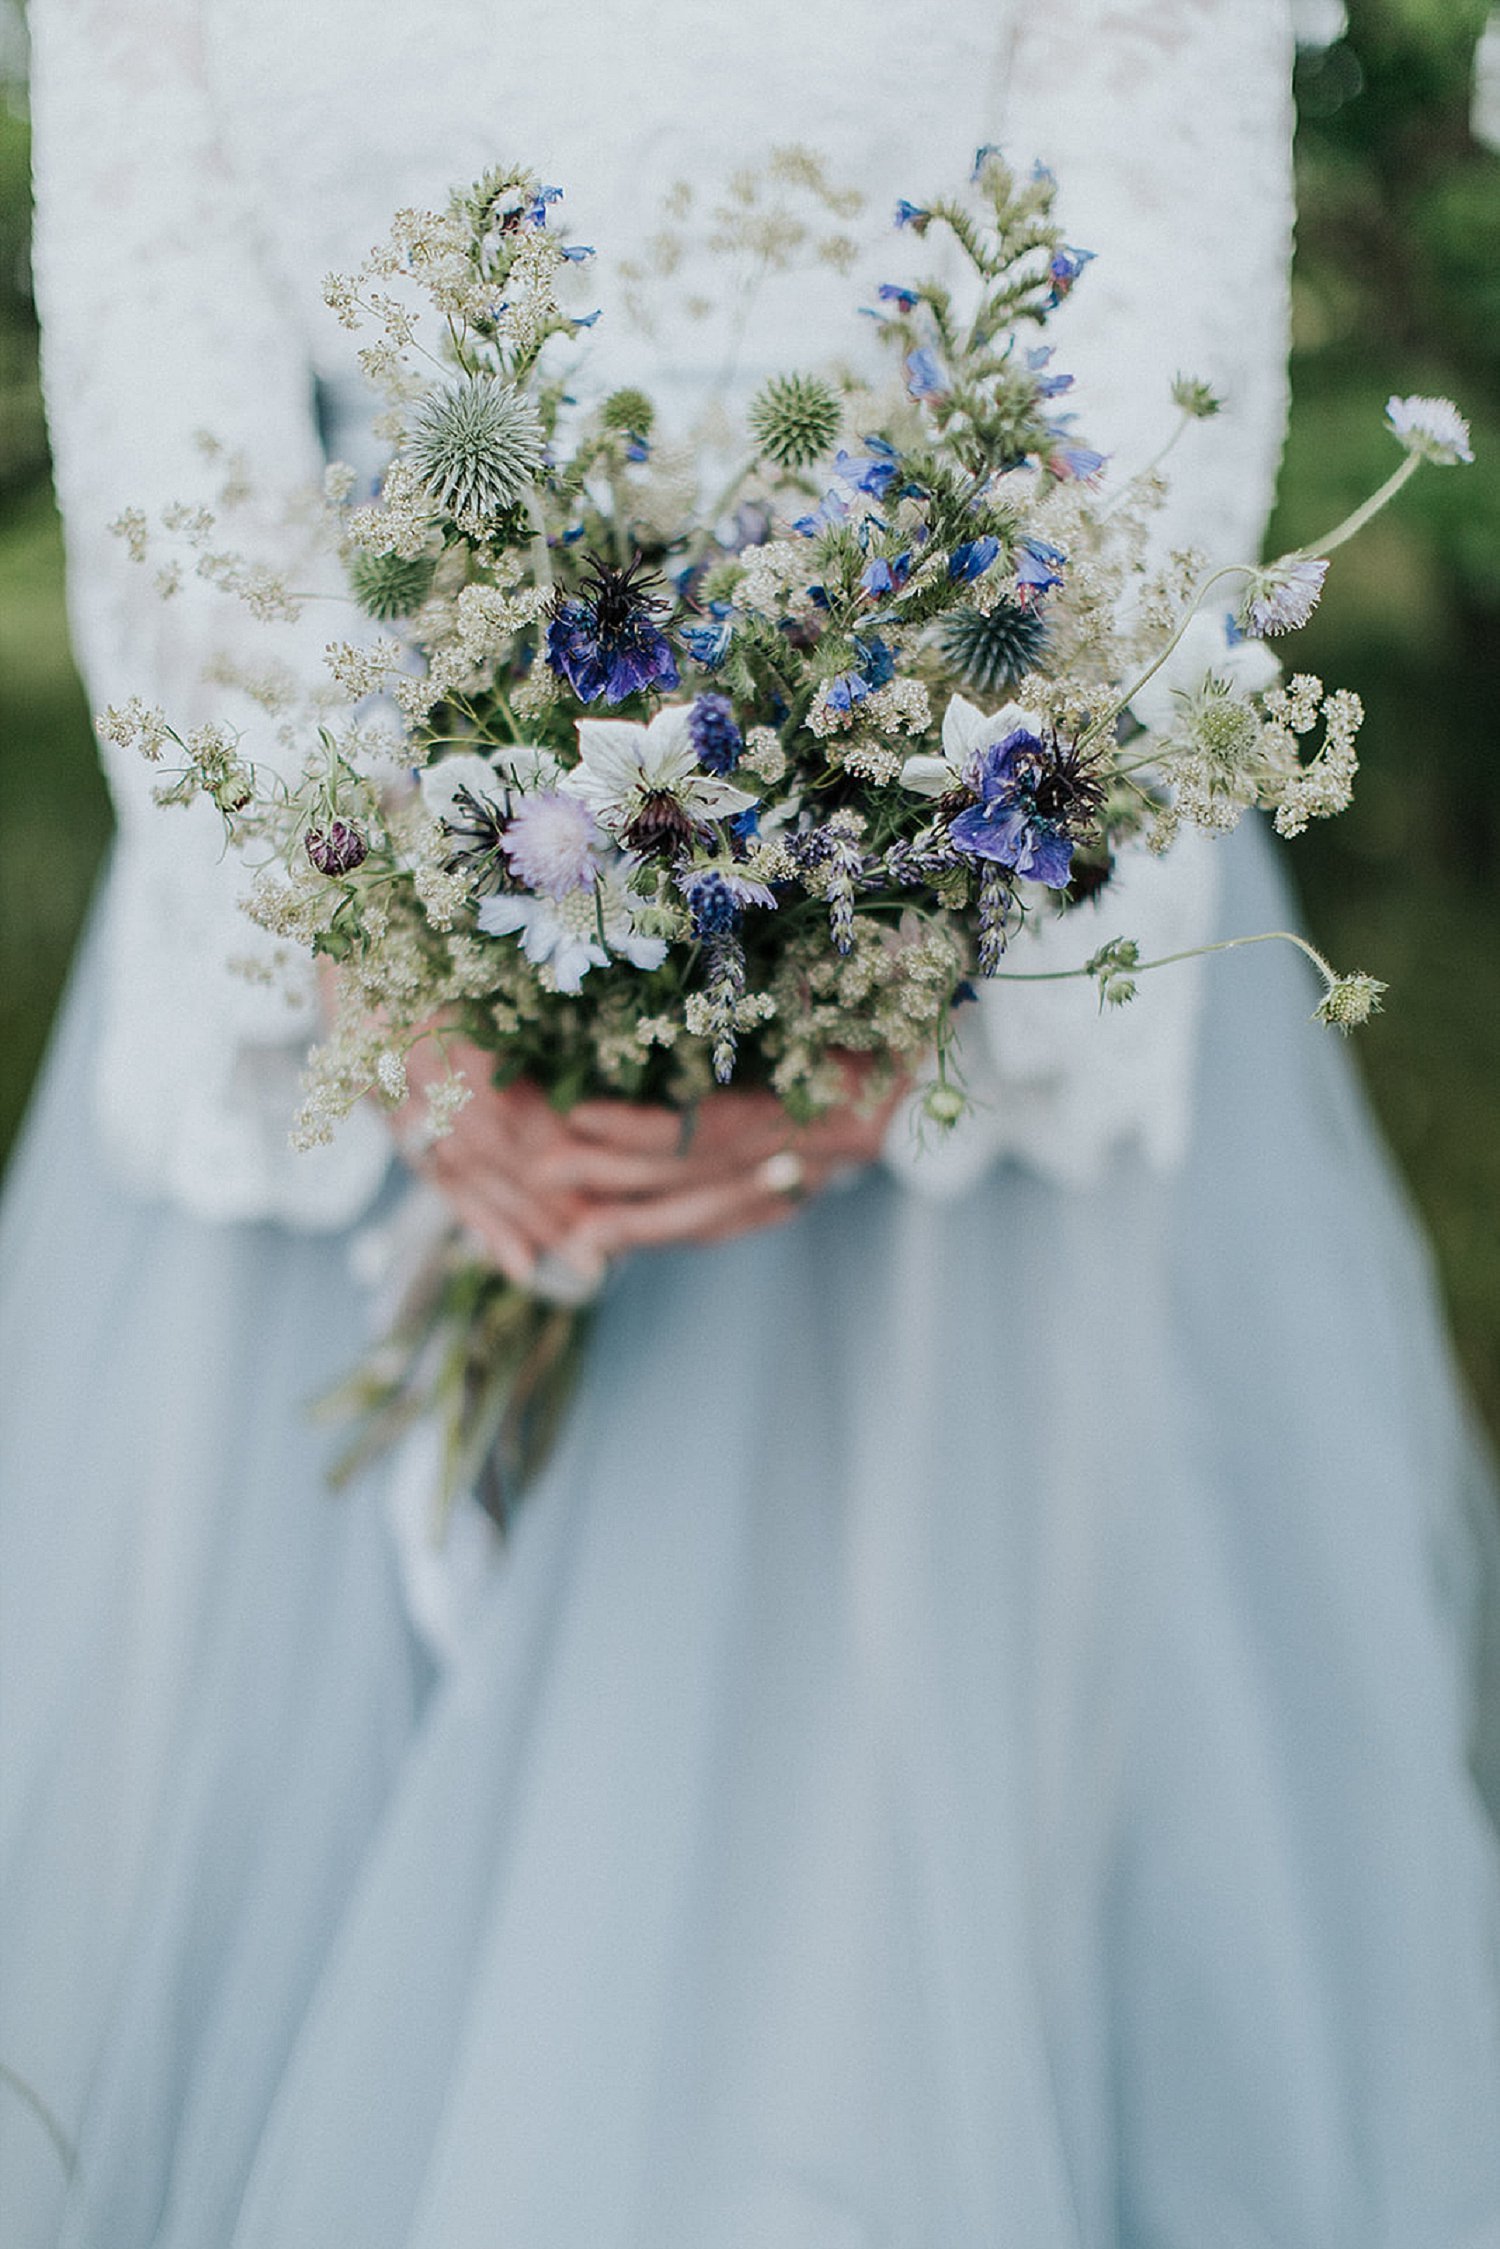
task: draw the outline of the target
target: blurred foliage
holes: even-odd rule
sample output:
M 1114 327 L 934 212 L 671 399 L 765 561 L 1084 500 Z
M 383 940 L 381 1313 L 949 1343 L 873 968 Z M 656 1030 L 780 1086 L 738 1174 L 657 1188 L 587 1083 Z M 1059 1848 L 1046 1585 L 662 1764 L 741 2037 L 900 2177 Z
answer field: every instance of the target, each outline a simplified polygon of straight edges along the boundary
M 1475 422 L 1477 467 L 1426 473 L 1367 537 L 1339 557 L 1322 610 L 1296 645 L 1296 664 L 1358 687 L 1369 707 L 1364 769 L 1353 812 L 1302 839 L 1289 856 L 1313 931 L 1336 960 L 1389 978 L 1388 1012 L 1356 1042 L 1376 1103 L 1432 1232 L 1468 1373 L 1493 1427 L 1500 1431 L 1500 776 L 1492 741 L 1500 658 L 1500 157 L 1475 145 L 1468 126 L 1473 54 L 1487 0 L 1351 0 L 1347 38 L 1298 62 L 1300 230 L 1294 289 L 1293 416 L 1273 552 L 1329 527 L 1393 465 L 1381 411 L 1390 391 L 1452 395 Z M 0 1147 L 16 1124 L 109 825 L 85 709 L 67 658 L 58 535 L 47 489 L 25 250 L 27 138 L 19 103 L 0 104 L 0 1055 Z M 0 0 L 0 82 L 15 14 Z

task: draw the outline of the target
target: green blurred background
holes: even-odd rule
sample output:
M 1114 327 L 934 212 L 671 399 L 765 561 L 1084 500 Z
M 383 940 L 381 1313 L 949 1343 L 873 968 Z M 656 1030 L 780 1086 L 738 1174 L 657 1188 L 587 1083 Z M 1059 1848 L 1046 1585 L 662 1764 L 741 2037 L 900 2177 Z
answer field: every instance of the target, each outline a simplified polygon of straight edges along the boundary
M 1479 462 L 1471 472 L 1430 472 L 1339 562 L 1318 618 L 1296 647 L 1298 664 L 1359 687 L 1370 710 L 1361 787 L 1352 813 L 1305 836 L 1290 856 L 1312 932 L 1337 962 L 1375 969 L 1392 984 L 1387 1013 L 1358 1040 L 1360 1064 L 1435 1241 L 1460 1349 L 1485 1415 L 1500 1433 L 1500 779 L 1493 725 L 1500 683 L 1500 160 L 1469 133 L 1473 59 L 1489 0 L 1352 0 L 1347 38 L 1298 63 L 1300 230 L 1295 282 L 1294 407 L 1276 544 L 1299 544 L 1336 520 L 1393 465 L 1380 411 L 1390 391 L 1449 394 L 1473 417 Z M 19 12 L 0 0 L 0 1063 L 0 1149 L 18 1122 L 110 823 L 86 711 L 68 656 L 57 524 L 51 503 L 27 271 L 28 157 Z

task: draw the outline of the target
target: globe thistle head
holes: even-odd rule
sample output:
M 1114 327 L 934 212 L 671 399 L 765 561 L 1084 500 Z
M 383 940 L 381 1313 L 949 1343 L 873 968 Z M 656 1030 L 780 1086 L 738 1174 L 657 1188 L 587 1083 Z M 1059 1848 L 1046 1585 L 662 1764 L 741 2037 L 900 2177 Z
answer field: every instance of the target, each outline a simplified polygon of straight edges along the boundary
M 829 385 L 814 376 L 794 375 L 774 377 L 762 386 L 748 409 L 748 426 L 761 452 L 786 470 L 799 470 L 810 466 L 826 453 L 839 434 L 842 418 L 842 403 Z
M 1046 654 L 1048 637 L 1045 622 L 1037 612 L 1003 598 L 987 611 L 965 606 L 952 611 L 943 621 L 939 636 L 941 651 L 964 682 L 985 696 L 996 696 L 1039 668 Z
M 543 462 L 544 436 L 534 404 L 515 388 L 488 375 L 465 379 L 426 396 L 415 410 L 408 431 L 406 454 L 423 488 L 442 511 L 458 521 L 492 518 L 514 504 L 537 474 Z
M 374 619 L 384 622 L 411 616 L 426 597 L 431 587 L 435 568 L 433 560 L 427 556 L 408 557 L 357 550 L 346 565 L 350 590 L 363 612 Z

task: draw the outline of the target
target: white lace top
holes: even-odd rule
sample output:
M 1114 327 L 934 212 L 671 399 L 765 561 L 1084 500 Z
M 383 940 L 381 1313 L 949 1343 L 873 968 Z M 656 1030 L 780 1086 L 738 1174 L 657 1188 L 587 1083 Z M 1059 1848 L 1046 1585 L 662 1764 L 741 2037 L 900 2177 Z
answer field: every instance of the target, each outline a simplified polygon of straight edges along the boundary
M 677 291 L 650 339 L 630 332 L 613 275 L 621 259 L 646 256 L 674 180 L 714 185 L 788 141 L 819 149 L 833 177 L 865 190 L 856 284 L 804 273 L 769 284 L 745 321 L 739 374 L 858 352 L 860 290 L 897 275 L 910 244 L 890 234 L 891 207 L 962 177 L 980 141 L 1054 164 L 1071 239 L 1099 253 L 1055 329 L 1063 363 L 1077 373 L 1086 431 L 1128 471 L 1167 434 L 1171 376 L 1198 373 L 1228 392 L 1233 408 L 1184 447 L 1168 538 L 1234 556 L 1257 548 L 1280 455 L 1290 223 L 1289 0 L 1068 0 L 900 11 L 878 1 L 581 0 L 562 12 L 478 0 L 32 0 L 37 282 L 75 644 L 95 704 L 138 693 L 187 723 L 227 697 L 200 684 L 206 659 L 222 649 L 264 656 L 268 629 L 197 583 L 166 607 L 105 526 L 122 509 L 202 496 L 204 471 L 193 433 L 208 428 L 274 487 L 318 474 L 312 378 L 348 379 L 353 344 L 321 306 L 322 274 L 361 256 L 399 204 L 434 199 L 499 155 L 519 155 L 565 186 L 570 227 L 601 254 L 592 267 L 606 315 L 591 334 L 603 379 L 632 378 L 694 402 L 725 366 L 726 320 L 686 318 Z M 285 1143 L 299 1055 L 313 1020 L 226 967 L 257 947 L 235 901 L 244 877 L 217 855 L 213 820 L 156 811 L 142 762 L 111 754 L 121 836 L 110 900 L 111 1007 L 99 1061 L 101 1114 L 109 1143 L 132 1178 L 209 1216 L 341 1225 L 365 1205 L 387 1162 L 380 1120 L 357 1115 L 331 1150 L 295 1157 Z M 917 1162 L 898 1127 L 890 1158 L 920 1184 L 952 1189 L 1005 1151 L 1063 1177 L 1085 1177 L 1123 1140 L 1171 1162 L 1188 1129 L 1196 975 L 1178 969 L 1146 981 L 1136 1004 L 1101 1022 L 1087 985 L 993 986 L 968 1061 L 984 1105 L 965 1130 Z M 1111 896 L 1110 924 L 1173 951 L 1205 931 L 1214 907 L 1214 847 L 1189 840 L 1168 859 L 1128 865 Z M 1083 957 L 1102 933 L 1089 911 L 1044 933 L 1028 966 Z M 311 670 L 331 629 L 314 607 L 280 635 L 280 653 Z M 237 713 L 259 758 L 273 755 L 267 721 L 248 703 Z

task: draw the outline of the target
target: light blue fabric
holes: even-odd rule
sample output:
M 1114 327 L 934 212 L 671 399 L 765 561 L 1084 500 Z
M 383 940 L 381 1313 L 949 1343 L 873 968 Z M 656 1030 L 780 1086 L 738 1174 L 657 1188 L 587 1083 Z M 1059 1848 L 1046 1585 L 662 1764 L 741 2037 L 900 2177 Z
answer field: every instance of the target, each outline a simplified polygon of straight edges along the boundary
M 301 1404 L 358 1349 L 362 1316 L 340 1243 L 204 1226 L 124 1198 L 100 1177 L 85 1117 L 92 970 L 85 965 L 7 1202 L 4 1241 L 4 1939 L 0 2095 L 0 2239 L 11 2249 L 1213 2249 L 1495 2249 L 1500 2242 L 1500 1969 L 1496 1841 L 1468 1772 L 1488 1502 L 1455 1398 L 1422 1255 L 1299 965 L 1263 948 L 1216 965 L 1194 1159 L 1172 1185 L 1123 1160 L 1097 1193 L 1066 1193 L 1007 1170 L 959 1206 L 931 1206 L 875 1175 L 764 1238 L 635 1262 L 609 1294 L 579 1407 L 460 1661 L 433 1681 L 410 1637 L 374 1491 L 330 1499 Z M 1227 927 L 1281 919 L 1264 843 L 1234 839 Z M 34 2102 L 78 2149 L 70 2191 Z

